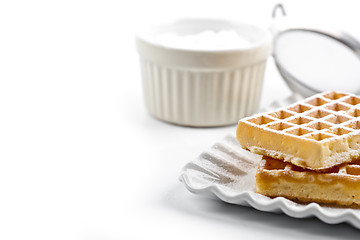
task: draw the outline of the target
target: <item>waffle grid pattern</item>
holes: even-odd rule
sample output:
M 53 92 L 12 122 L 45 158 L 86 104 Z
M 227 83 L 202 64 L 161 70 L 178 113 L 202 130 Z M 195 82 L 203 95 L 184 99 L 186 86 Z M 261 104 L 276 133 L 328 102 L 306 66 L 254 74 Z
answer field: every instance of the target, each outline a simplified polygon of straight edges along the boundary
M 360 98 L 354 95 L 350 94 L 335 92 L 326 92 L 328 93 L 318 94 L 306 99 L 302 102 L 294 104 L 286 108 L 281 109 L 275 112 L 271 112 L 247 118 L 246 121 L 252 124 L 254 124 L 264 129 L 268 129 L 282 134 L 320 141 L 328 140 L 351 134 L 359 134 L 360 130 Z

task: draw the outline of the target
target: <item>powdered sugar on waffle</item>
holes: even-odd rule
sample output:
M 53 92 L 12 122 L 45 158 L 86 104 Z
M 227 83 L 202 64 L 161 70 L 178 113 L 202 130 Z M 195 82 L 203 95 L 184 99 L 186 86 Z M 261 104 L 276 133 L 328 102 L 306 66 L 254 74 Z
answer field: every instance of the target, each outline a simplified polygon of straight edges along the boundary
M 347 93 L 331 91 L 315 95 L 311 97 L 293 104 L 287 107 L 279 109 L 277 111 L 258 114 L 241 120 L 244 124 L 251 125 L 255 130 L 273 132 L 280 136 L 283 135 L 293 138 L 298 138 L 312 142 L 317 142 L 328 146 L 330 149 L 322 149 L 325 153 L 329 150 L 328 157 L 336 159 L 333 164 L 345 162 L 360 156 L 360 97 Z M 280 158 L 293 163 L 301 166 L 301 156 L 298 160 L 296 153 L 292 154 L 281 152 L 254 144 L 255 145 L 243 146 L 254 152 L 276 158 Z M 237 129 L 240 134 L 242 129 Z
M 329 140 L 332 138 L 338 138 L 348 134 L 359 134 L 360 128 L 360 98 L 354 95 L 350 94 L 334 92 L 328 92 L 323 94 L 318 94 L 304 100 L 291 105 L 286 108 L 279 109 L 278 111 L 259 114 L 257 116 L 244 119 L 255 124 L 259 124 L 264 128 L 268 128 L 276 130 L 280 130 L 278 134 L 289 134 L 319 141 Z

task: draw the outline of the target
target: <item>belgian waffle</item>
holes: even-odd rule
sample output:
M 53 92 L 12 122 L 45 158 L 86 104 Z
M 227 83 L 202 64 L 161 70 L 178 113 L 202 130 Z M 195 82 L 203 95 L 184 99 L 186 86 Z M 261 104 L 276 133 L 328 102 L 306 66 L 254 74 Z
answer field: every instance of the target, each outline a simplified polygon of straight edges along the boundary
M 332 203 L 345 206 L 356 205 L 360 205 L 360 159 L 349 164 L 345 164 L 328 169 L 326 172 L 317 172 L 310 170 L 305 170 L 289 163 L 285 163 L 282 161 L 267 157 L 263 157 L 258 168 L 256 175 L 256 192 L 266 196 L 273 197 L 281 196 L 290 199 L 305 202 Z
M 299 102 L 273 112 L 268 112 L 245 118 L 239 121 L 236 134 L 238 140 L 242 147 L 256 153 L 285 161 L 304 168 L 317 170 L 330 168 L 336 165 L 348 162 L 360 157 L 360 97 L 351 94 L 336 92 L 325 92 L 327 93 L 318 94 Z

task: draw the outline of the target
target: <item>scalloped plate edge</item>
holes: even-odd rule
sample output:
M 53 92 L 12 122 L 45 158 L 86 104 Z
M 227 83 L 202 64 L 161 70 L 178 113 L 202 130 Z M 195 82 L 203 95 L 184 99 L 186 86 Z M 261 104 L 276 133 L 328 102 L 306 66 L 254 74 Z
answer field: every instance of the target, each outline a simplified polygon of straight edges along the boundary
M 261 211 L 268 212 L 280 213 L 282 212 L 291 217 L 298 218 L 306 218 L 315 216 L 322 221 L 329 224 L 336 224 L 346 222 L 350 224 L 356 228 L 360 229 L 360 217 L 351 209 L 344 209 L 343 211 L 331 212 L 329 211 L 330 207 L 323 207 L 316 203 L 304 204 L 299 204 L 292 202 L 292 201 L 282 197 L 272 198 L 266 197 L 251 191 L 240 191 L 235 194 L 229 194 L 223 190 L 221 184 L 215 183 L 202 184 L 201 186 L 192 183 L 191 179 L 188 175 L 187 168 L 191 162 L 190 162 L 184 166 L 179 179 L 189 191 L 195 194 L 206 195 L 204 196 L 217 198 L 225 202 L 249 207 L 249 206 Z M 228 136 L 223 139 L 230 137 Z

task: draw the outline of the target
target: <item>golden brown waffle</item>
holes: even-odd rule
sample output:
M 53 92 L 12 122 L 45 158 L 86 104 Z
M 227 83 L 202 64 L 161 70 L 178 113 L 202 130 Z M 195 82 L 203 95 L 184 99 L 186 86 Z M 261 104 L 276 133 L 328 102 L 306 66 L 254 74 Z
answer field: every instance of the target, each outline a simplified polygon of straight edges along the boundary
M 305 170 L 289 163 L 285 163 L 282 161 L 267 157 L 263 157 L 256 174 L 256 192 L 266 196 L 273 197 L 281 196 L 290 199 L 305 202 L 332 203 L 345 206 L 354 205 L 360 205 L 360 161 L 358 160 L 349 164 L 345 164 L 329 169 L 325 172 L 317 172 L 310 170 Z
M 243 148 L 250 150 L 252 152 L 283 160 L 304 168 L 313 169 L 325 169 L 342 163 L 349 162 L 356 158 L 360 157 L 360 98 L 351 94 L 336 92 L 325 92 L 327 93 L 318 94 L 289 106 L 273 112 L 264 113 L 260 114 L 240 120 L 237 129 L 237 138 Z

